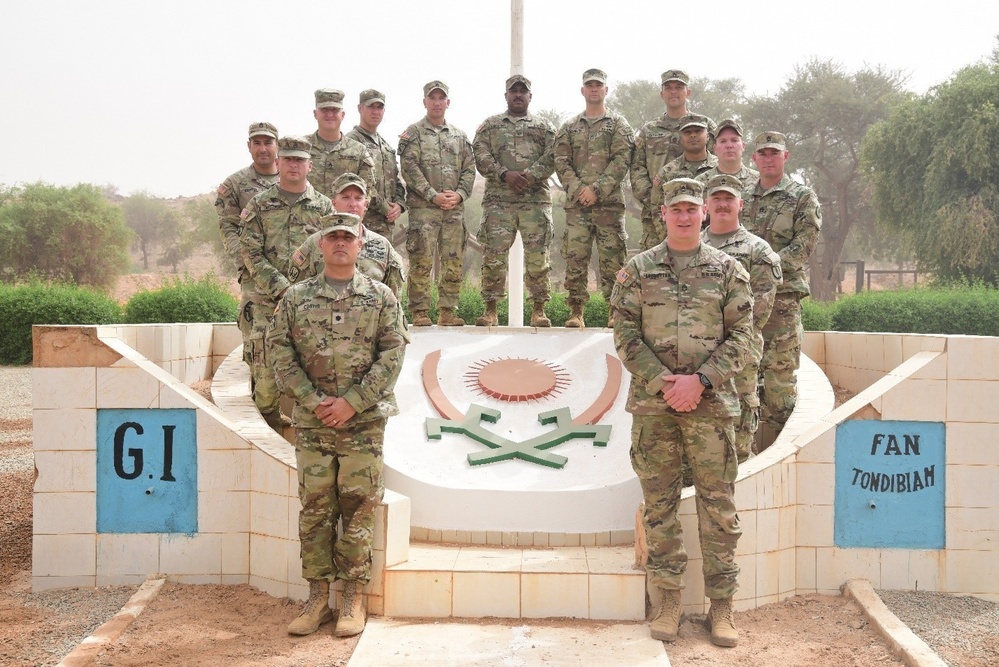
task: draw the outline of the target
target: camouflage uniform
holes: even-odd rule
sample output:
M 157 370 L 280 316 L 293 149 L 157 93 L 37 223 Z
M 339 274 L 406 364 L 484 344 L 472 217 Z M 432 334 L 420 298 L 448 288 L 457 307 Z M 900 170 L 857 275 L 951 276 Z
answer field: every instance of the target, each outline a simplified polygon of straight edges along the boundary
M 415 312 L 429 311 L 432 269 L 435 251 L 439 252 L 441 273 L 438 279 L 440 311 L 457 308 L 462 275 L 466 238 L 464 203 L 470 197 L 475 177 L 475 168 L 471 144 L 463 131 L 447 123 L 437 128 L 425 117 L 407 128 L 400 136 L 399 151 L 402 173 L 407 185 L 407 203 L 410 207 L 406 246 L 410 262 L 408 294 L 410 310 Z M 461 196 L 463 202 L 448 212 L 439 208 L 431 201 L 442 190 L 453 190 Z
M 364 227 L 363 232 L 364 243 L 356 263 L 357 269 L 365 275 L 388 286 L 398 299 L 405 280 L 403 270 L 403 259 L 384 236 Z M 324 264 L 319 244 L 322 232 L 315 232 L 292 255 L 291 279 L 296 282 L 322 273 Z
M 609 299 L 614 283 L 614 277 L 626 258 L 626 238 L 622 181 L 627 175 L 633 149 L 633 131 L 622 115 L 607 110 L 601 118 L 587 119 L 584 112 L 563 124 L 555 136 L 555 170 L 566 191 L 565 201 L 566 223 L 563 241 L 563 257 L 566 263 L 565 287 L 568 294 L 568 304 L 579 306 L 588 302 L 587 276 L 593 244 L 596 239 L 599 261 L 600 287 L 604 297 Z M 597 203 L 589 207 L 582 206 L 577 198 L 586 186 L 592 187 L 597 196 Z
M 253 323 L 250 338 L 252 353 L 251 371 L 254 375 L 254 400 L 261 414 L 266 415 L 277 410 L 280 396 L 265 350 L 264 338 L 280 294 L 294 282 L 289 276 L 293 267 L 291 256 L 310 234 L 319 230 L 319 218 L 333 211 L 331 201 L 307 183 L 307 190 L 290 207 L 276 185 L 262 192 L 247 206 L 242 217 L 244 229 L 241 239 L 241 251 L 254 283 L 257 299 L 252 306 Z
M 547 302 L 550 297 L 550 248 L 554 234 L 549 178 L 554 172 L 553 148 L 555 129 L 548 121 L 529 114 L 520 118 L 504 113 L 488 117 L 476 131 L 473 146 L 476 167 L 486 180 L 482 221 L 477 237 L 483 246 L 482 295 L 486 301 L 498 301 L 506 295 L 507 256 L 519 229 L 524 242 L 526 283 L 533 301 Z M 531 181 L 530 188 L 518 194 L 502 177 L 507 171 L 524 171 Z
M 364 145 L 343 133 L 338 141 L 331 143 L 325 141 L 316 132 L 305 137 L 311 144 L 312 169 L 308 176 L 309 181 L 317 191 L 328 197 L 333 196 L 333 183 L 340 174 L 349 172 L 357 174 L 367 183 L 373 185 L 376 181 L 375 162 Z M 370 204 L 369 208 L 381 208 L 383 204 L 378 190 L 373 187 L 369 193 Z
M 756 170 L 743 165 L 737 173 L 731 175 L 738 179 L 742 184 L 744 188 L 751 187 L 759 178 L 759 174 Z M 692 178 L 706 184 L 708 180 L 717 175 L 725 173 L 720 171 L 716 161 L 716 164 L 707 170 L 701 171 Z
M 245 362 L 252 363 L 252 349 L 249 338 L 252 330 L 253 304 L 259 301 L 254 283 L 243 261 L 240 246 L 240 239 L 243 229 L 241 218 L 241 213 L 255 196 L 278 182 L 279 174 L 267 175 L 257 173 L 252 165 L 231 175 L 218 187 L 215 205 L 218 212 L 220 231 L 223 244 L 235 267 L 241 295 L 237 321 L 243 340 L 243 357 Z
M 681 455 L 687 455 L 693 466 L 706 595 L 713 599 L 731 598 L 736 589 L 739 569 L 733 557 L 741 531 L 733 497 L 738 464 L 734 444 L 734 423 L 740 407 L 733 380 L 751 355 L 753 346 L 752 313 L 753 301 L 747 273 L 735 259 L 702 243 L 684 268 L 680 269 L 665 242 L 632 258 L 618 274 L 611 302 L 614 319 L 614 337 L 618 355 L 632 376 L 626 409 L 633 414 L 631 461 L 643 488 L 650 583 L 668 591 L 682 588 L 687 559 L 677 512 L 681 488 Z M 712 382 L 693 411 L 680 413 L 672 409 L 662 396 L 664 374 L 690 374 L 701 372 Z
M 716 236 L 706 229 L 702 234 L 702 242 L 724 252 L 739 261 L 749 274 L 754 299 L 753 316 L 754 343 L 752 353 L 745 366 L 735 379 L 736 390 L 740 399 L 741 413 L 736 428 L 736 449 L 740 462 L 746 460 L 753 451 L 754 438 L 759 422 L 758 370 L 763 348 L 763 328 L 769 318 L 776 292 L 782 281 L 780 258 L 765 241 L 750 233 L 740 226 L 734 233 Z
M 700 175 L 717 166 L 718 160 L 713 154 L 707 153 L 706 159 L 702 161 L 689 161 L 682 155 L 663 166 L 654 179 L 653 183 L 652 206 L 658 212 L 663 203 L 663 194 L 662 185 L 676 178 L 688 178 L 695 179 Z
M 389 223 L 386 218 L 390 204 L 399 204 L 405 212 L 406 188 L 400 176 L 396 151 L 378 132 L 372 134 L 358 125 L 345 135 L 365 146 L 374 162 L 374 182 L 370 181 L 372 189 L 380 195 L 376 209 L 374 201 L 369 207 L 363 219 L 365 228 L 386 236 L 391 234 L 395 222 Z
M 655 177 L 667 163 L 684 155 L 680 140 L 680 127 L 685 115 L 675 119 L 664 113 L 661 117 L 644 125 L 639 131 L 636 137 L 634 154 L 631 165 L 631 177 L 632 191 L 635 198 L 642 206 L 642 218 L 643 234 L 640 245 L 644 251 L 656 245 L 665 237 L 659 208 L 652 203 L 654 195 L 661 198 L 660 184 L 654 184 Z M 708 129 L 713 137 L 714 131 L 714 121 L 709 119 Z
M 764 343 L 760 387 L 764 419 L 775 432 L 779 432 L 793 411 L 796 399 L 796 373 L 800 360 L 800 350 L 803 337 L 800 300 L 809 294 L 807 263 L 816 245 L 821 227 L 821 213 L 818 198 L 812 189 L 785 176 L 771 189 L 764 191 L 758 181 L 743 192 L 744 206 L 740 220 L 745 228 L 768 242 L 781 258 L 783 282 L 778 288 L 770 318 L 763 329 Z
M 401 307 L 388 288 L 357 272 L 346 289 L 337 293 L 321 274 L 291 287 L 281 301 L 266 342 L 280 388 L 296 400 L 292 421 L 298 430 L 296 450 L 301 508 L 299 520 L 303 577 L 310 580 L 338 578 L 363 584 L 370 580 L 375 511 L 382 498 L 382 447 L 387 417 L 398 413 L 393 389 L 402 367 L 408 336 Z M 327 396 L 344 398 L 357 413 L 339 428 L 327 428 L 313 412 Z M 342 519 L 342 535 L 337 537 L 337 521 Z

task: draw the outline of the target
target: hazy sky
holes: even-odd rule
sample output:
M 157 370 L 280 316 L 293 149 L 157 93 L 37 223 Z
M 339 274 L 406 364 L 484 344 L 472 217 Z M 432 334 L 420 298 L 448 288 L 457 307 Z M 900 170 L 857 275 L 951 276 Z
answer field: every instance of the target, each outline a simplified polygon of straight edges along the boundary
M 261 119 L 275 123 L 282 134 L 306 134 L 315 131 L 313 90 L 322 87 L 342 88 L 347 95 L 345 130 L 357 124 L 356 97 L 363 88 L 375 87 L 387 94 L 387 116 L 380 130 L 393 142 L 405 127 L 423 116 L 422 84 L 437 77 L 450 85 L 452 104 L 447 119 L 471 135 L 484 117 L 504 110 L 503 83 L 510 70 L 510 0 L 333 0 L 329 1 L 177 0 L 169 2 L 12 0 L 4 3 L 0 60 L 4 65 L 0 126 L 9 133 L 0 167 L 0 184 L 31 182 L 115 184 L 124 195 L 140 189 L 168 197 L 209 192 L 230 173 L 250 163 L 245 145 L 247 124 Z M 685 5 L 703 10 L 673 10 L 674 20 L 666 21 L 668 1 L 525 0 L 525 73 L 534 83 L 532 110 L 581 111 L 580 77 L 583 70 L 598 66 L 609 73 L 610 84 L 638 79 L 656 80 L 663 69 L 683 68 L 695 77 L 740 77 L 752 93 L 776 92 L 794 69 L 812 57 L 836 59 L 849 69 L 881 64 L 910 74 L 909 88 L 920 93 L 992 53 L 999 28 L 999 5 L 993 0 L 953 0 L 945 5 L 858 0 L 786 3 L 712 2 Z M 723 54 L 722 41 L 734 55 Z

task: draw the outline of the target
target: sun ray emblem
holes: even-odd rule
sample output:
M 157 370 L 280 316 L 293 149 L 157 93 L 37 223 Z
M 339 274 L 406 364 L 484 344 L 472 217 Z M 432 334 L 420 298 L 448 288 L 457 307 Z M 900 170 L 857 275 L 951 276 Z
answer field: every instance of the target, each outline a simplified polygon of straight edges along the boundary
M 559 395 L 571 382 L 570 374 L 565 368 L 556 363 L 523 358 L 499 358 L 475 361 L 465 375 L 465 385 L 471 389 L 499 400 L 514 402 L 520 402 L 540 399 L 546 397 Z

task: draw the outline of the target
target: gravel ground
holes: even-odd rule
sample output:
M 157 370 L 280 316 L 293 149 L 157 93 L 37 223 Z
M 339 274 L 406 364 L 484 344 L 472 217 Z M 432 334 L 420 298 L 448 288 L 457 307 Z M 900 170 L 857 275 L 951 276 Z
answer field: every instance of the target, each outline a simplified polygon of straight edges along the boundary
M 957 596 L 944 593 L 888 590 L 877 590 L 878 594 L 887 607 L 916 634 L 932 648 L 952 667 L 994 667 L 999 664 L 999 604 L 969 596 Z
M 54 665 L 97 627 L 114 615 L 138 587 L 126 586 L 98 589 L 76 589 L 30 593 L 30 580 L 33 455 L 31 449 L 31 367 L 0 367 L 0 496 L 3 500 L 0 522 L 0 664 L 20 667 Z M 953 667 L 979 667 L 999 665 L 999 604 L 972 597 L 923 592 L 878 591 L 887 606 Z M 746 613 L 747 622 L 755 614 L 770 615 L 768 608 Z M 805 604 L 795 598 L 776 607 Z M 702 655 L 686 657 L 700 665 Z

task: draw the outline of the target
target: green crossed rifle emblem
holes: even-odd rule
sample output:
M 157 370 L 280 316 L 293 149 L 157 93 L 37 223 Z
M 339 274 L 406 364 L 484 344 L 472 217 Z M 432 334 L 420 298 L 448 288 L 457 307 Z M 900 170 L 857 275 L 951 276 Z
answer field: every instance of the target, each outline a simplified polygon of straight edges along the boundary
M 440 441 L 443 432 L 461 433 L 487 446 L 491 450 L 472 453 L 467 456 L 468 464 L 473 466 L 513 459 L 518 459 L 554 468 L 563 468 L 567 461 L 567 457 L 544 451 L 570 440 L 581 438 L 593 439 L 594 446 L 604 447 L 608 443 L 611 429 L 610 425 L 573 424 L 569 408 L 562 408 L 538 414 L 538 420 L 542 425 L 555 424 L 555 429 L 521 442 L 515 442 L 485 429 L 480 422 L 496 423 L 501 415 L 499 410 L 471 404 L 463 421 L 434 418 L 426 419 L 427 438 Z

